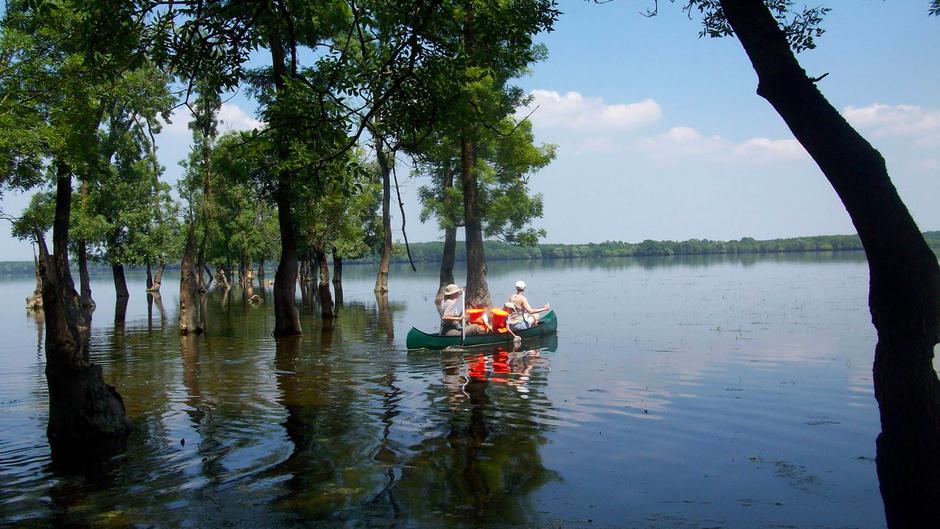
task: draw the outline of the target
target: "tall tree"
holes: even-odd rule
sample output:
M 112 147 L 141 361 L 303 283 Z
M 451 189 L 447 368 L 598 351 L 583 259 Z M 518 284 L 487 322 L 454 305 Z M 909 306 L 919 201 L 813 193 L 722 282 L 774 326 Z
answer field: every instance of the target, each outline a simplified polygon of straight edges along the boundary
M 752 0 L 689 0 L 686 9 L 704 12 L 704 33 L 713 36 L 736 35 L 758 76 L 757 93 L 771 104 L 822 171 L 845 206 L 867 253 L 870 275 L 869 305 L 878 338 L 873 369 L 874 389 L 879 408 L 882 432 L 878 435 L 876 464 L 889 528 L 940 526 L 940 384 L 932 363 L 940 325 L 940 267 L 892 183 L 883 156 L 857 133 L 819 91 L 816 80 L 807 75 L 792 52 L 814 47 L 813 38 L 822 34 L 819 24 L 827 9 L 813 8 L 794 13 L 789 12 L 792 2 Z
M 460 152 L 460 179 L 463 202 L 463 215 L 467 255 L 467 298 L 471 305 L 491 305 L 486 276 L 483 224 L 481 206 L 478 144 L 485 130 L 495 128 L 501 120 L 512 114 L 524 98 L 521 89 L 508 85 L 511 79 L 525 72 L 529 65 L 545 56 L 545 48 L 534 42 L 535 34 L 551 30 L 559 12 L 553 0 L 528 0 L 508 3 L 477 0 L 465 0 L 453 6 L 453 16 L 458 27 L 453 36 L 459 50 L 455 66 L 459 96 L 448 114 Z
M 42 238 L 39 242 L 43 276 L 43 301 L 46 319 L 46 371 L 50 405 L 48 435 L 54 453 L 84 456 L 112 440 L 123 440 L 131 428 L 120 395 L 103 381 L 101 368 L 91 363 L 85 342 L 78 331 L 85 322 L 69 269 L 68 254 L 73 175 L 88 174 L 90 162 L 96 158 L 100 109 L 116 79 L 142 62 L 139 19 L 131 2 L 108 1 L 92 3 L 75 1 L 41 3 L 10 1 L 5 8 L 0 36 L 0 55 L 4 63 L 0 73 L 0 115 L 4 126 L 0 135 L 0 158 L 4 186 L 32 187 L 45 175 L 55 184 L 55 207 L 51 252 Z

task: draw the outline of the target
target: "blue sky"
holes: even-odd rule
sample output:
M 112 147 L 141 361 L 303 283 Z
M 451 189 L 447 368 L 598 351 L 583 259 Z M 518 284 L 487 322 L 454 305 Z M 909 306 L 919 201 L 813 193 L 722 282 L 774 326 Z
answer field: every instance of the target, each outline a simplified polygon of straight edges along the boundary
M 678 6 L 661 0 L 659 17 L 649 18 L 640 15 L 653 1 L 619 0 L 601 5 L 579 0 L 561 0 L 562 14 L 555 31 L 540 38 L 549 48 L 549 59 L 532 66 L 532 74 L 516 82 L 534 96 L 532 120 L 537 141 L 558 144 L 558 159 L 530 180 L 533 190 L 544 194 L 545 216 L 536 223 L 548 231 L 547 242 L 599 242 L 607 240 L 767 238 L 855 232 L 845 212 L 828 183 L 767 102 L 756 95 L 756 77 L 739 43 L 734 38 L 716 39 L 699 38 L 699 19 L 690 20 Z M 927 17 L 928 0 L 844 0 L 825 3 L 833 8 L 824 23 L 827 33 L 818 40 L 818 48 L 798 56 L 809 75 L 830 74 L 818 85 L 830 101 L 883 154 L 896 187 L 922 230 L 940 230 L 940 78 L 940 19 Z M 183 113 L 159 137 L 160 154 L 169 181 L 176 181 L 190 139 Z M 401 178 L 409 173 L 408 159 L 400 157 L 399 170 L 411 241 L 430 241 L 442 237 L 434 222 L 419 224 L 415 192 L 422 179 Z M 253 102 L 239 93 L 223 108 L 223 128 L 258 127 Z M 10 239 L 7 228 L 0 233 L 0 260 L 30 259 L 29 246 Z M 26 197 L 8 193 L 3 198 L 3 211 L 14 214 L 26 203 Z M 402 239 L 397 211 L 395 239 Z

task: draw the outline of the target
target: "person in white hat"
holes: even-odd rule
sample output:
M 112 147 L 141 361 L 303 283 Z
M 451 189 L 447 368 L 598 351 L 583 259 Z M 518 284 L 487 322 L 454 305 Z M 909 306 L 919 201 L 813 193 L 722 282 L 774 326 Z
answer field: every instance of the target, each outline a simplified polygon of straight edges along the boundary
M 504 307 L 510 314 L 507 319 L 507 323 L 510 329 L 514 331 L 520 331 L 537 325 L 541 314 L 550 310 L 550 304 L 546 303 L 542 308 L 532 308 L 524 294 L 527 284 L 522 280 L 515 282 L 516 293 L 511 296 Z
M 465 335 L 470 335 L 479 334 L 482 330 L 476 325 L 471 323 L 467 323 L 464 311 L 464 304 L 461 298 L 463 290 L 455 284 L 447 284 L 443 290 L 444 297 L 440 307 L 442 325 L 440 334 L 450 336 L 457 336 L 461 335 L 461 325 Z

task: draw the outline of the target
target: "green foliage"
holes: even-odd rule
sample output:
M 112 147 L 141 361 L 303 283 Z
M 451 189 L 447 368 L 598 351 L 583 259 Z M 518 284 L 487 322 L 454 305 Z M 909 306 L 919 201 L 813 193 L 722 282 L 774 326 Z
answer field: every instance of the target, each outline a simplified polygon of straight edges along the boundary
M 44 233 L 51 229 L 55 212 L 55 194 L 51 192 L 40 192 L 33 195 L 28 206 L 17 219 L 13 220 L 11 233 L 16 239 L 37 242 Z
M 812 7 L 804 6 L 800 9 L 794 9 L 794 0 L 765 0 L 766 5 L 786 35 L 787 41 L 794 52 L 798 53 L 805 50 L 816 48 L 815 39 L 821 37 L 825 31 L 821 26 L 822 20 L 831 9 L 824 7 Z M 696 11 L 702 16 L 703 26 L 699 36 L 706 36 L 715 38 L 733 35 L 733 31 L 722 10 L 719 0 L 687 0 L 684 9 L 691 17 L 692 12 Z

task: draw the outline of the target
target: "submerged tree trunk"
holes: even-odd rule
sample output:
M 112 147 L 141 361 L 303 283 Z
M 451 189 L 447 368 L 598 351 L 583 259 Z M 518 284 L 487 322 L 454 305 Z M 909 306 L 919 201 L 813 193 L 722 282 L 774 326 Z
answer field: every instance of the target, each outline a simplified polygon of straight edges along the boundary
M 342 283 L 343 265 L 342 257 L 338 255 L 335 247 L 332 251 L 334 265 L 332 283 L 335 296 L 335 303 L 337 307 L 341 306 L 343 303 L 343 287 Z
M 324 250 L 318 247 L 315 252 L 316 258 L 319 265 L 319 274 L 318 293 L 321 310 L 321 317 L 325 320 L 332 320 L 335 316 L 332 295 L 331 296 L 329 277 L 329 267 Z
M 123 264 L 117 263 L 112 263 L 112 272 L 116 295 L 119 298 L 128 298 L 129 296 Z
M 162 257 L 161 257 L 155 274 L 152 281 L 152 285 L 148 289 L 149 292 L 159 292 L 161 287 L 162 281 L 163 276 L 166 265 Z
M 483 243 L 482 224 L 480 216 L 478 190 L 473 142 L 468 138 L 464 138 L 461 143 L 462 181 L 467 259 L 467 304 L 474 306 L 491 306 L 490 296 L 486 279 L 486 263 Z
M 36 256 L 34 247 L 34 263 L 35 285 L 34 291 L 31 296 L 26 298 L 26 306 L 27 310 L 32 310 L 37 311 L 42 310 L 43 306 L 42 299 L 42 266 L 38 257 Z
M 148 260 L 146 263 L 146 291 L 150 291 L 153 285 L 153 279 L 150 262 Z
M 180 268 L 180 302 L 179 323 L 181 335 L 196 334 L 203 332 L 203 327 L 200 319 L 197 293 L 198 289 L 198 281 L 195 264 L 195 227 L 191 221 L 189 228 Z
M 57 167 L 55 216 L 53 227 L 53 255 L 49 254 L 43 239 L 39 240 L 43 279 L 43 300 L 45 315 L 46 343 L 46 374 L 49 392 L 49 421 L 47 432 L 54 458 L 61 456 L 66 459 L 83 458 L 114 443 L 122 444 L 131 428 L 122 399 L 115 389 L 104 382 L 101 367 L 91 363 L 79 330 L 83 320 L 79 296 L 75 290 L 69 268 L 67 248 L 71 202 L 71 176 L 67 167 L 60 163 Z
M 274 337 L 302 334 L 300 321 L 299 312 L 295 302 L 298 266 L 298 258 L 295 228 L 293 221 L 290 183 L 291 175 L 285 171 L 278 175 L 277 203 L 281 244 L 281 255 L 275 277 L 274 288 L 275 322 Z M 268 35 L 272 61 L 272 76 L 277 98 L 282 97 L 286 87 L 288 72 L 285 56 L 285 48 L 280 31 L 276 24 Z M 288 133 L 279 114 L 275 114 L 272 118 L 271 128 L 279 135 Z M 279 158 L 283 161 L 288 159 L 291 153 L 285 137 L 281 141 L 277 141 Z M 295 49 L 295 43 L 291 42 L 286 48 Z M 294 74 L 295 62 L 289 74 Z
M 383 149 L 381 138 L 376 138 L 376 156 L 381 172 L 383 189 L 382 202 L 382 215 L 383 237 L 382 248 L 374 290 L 376 293 L 388 292 L 388 277 L 390 268 L 392 244 L 392 236 L 390 212 L 390 175 L 391 167 Z
M 873 368 L 875 396 L 878 401 L 882 430 L 877 440 L 877 470 L 889 528 L 940 527 L 940 383 L 932 365 L 934 345 L 938 342 L 938 302 L 940 298 L 940 266 L 891 182 L 883 157 L 844 120 L 837 110 L 828 103 L 794 57 L 779 26 L 762 0 L 721 0 L 722 8 L 759 76 L 758 94 L 769 101 L 825 174 L 848 211 L 866 251 L 870 273 L 869 305 L 878 337 Z
M 292 221 L 290 192 L 285 182 L 281 187 L 278 199 L 278 211 L 282 253 L 275 276 L 274 287 L 275 324 L 274 335 L 277 337 L 295 335 L 302 333 L 298 309 L 295 302 L 298 266 L 298 261 L 295 230 Z
M 93 310 L 96 305 L 92 298 L 92 293 L 90 285 L 90 277 L 88 269 L 87 248 L 87 243 L 83 239 L 77 242 L 78 249 L 77 254 L 79 267 L 80 283 L 80 301 L 83 307 Z

